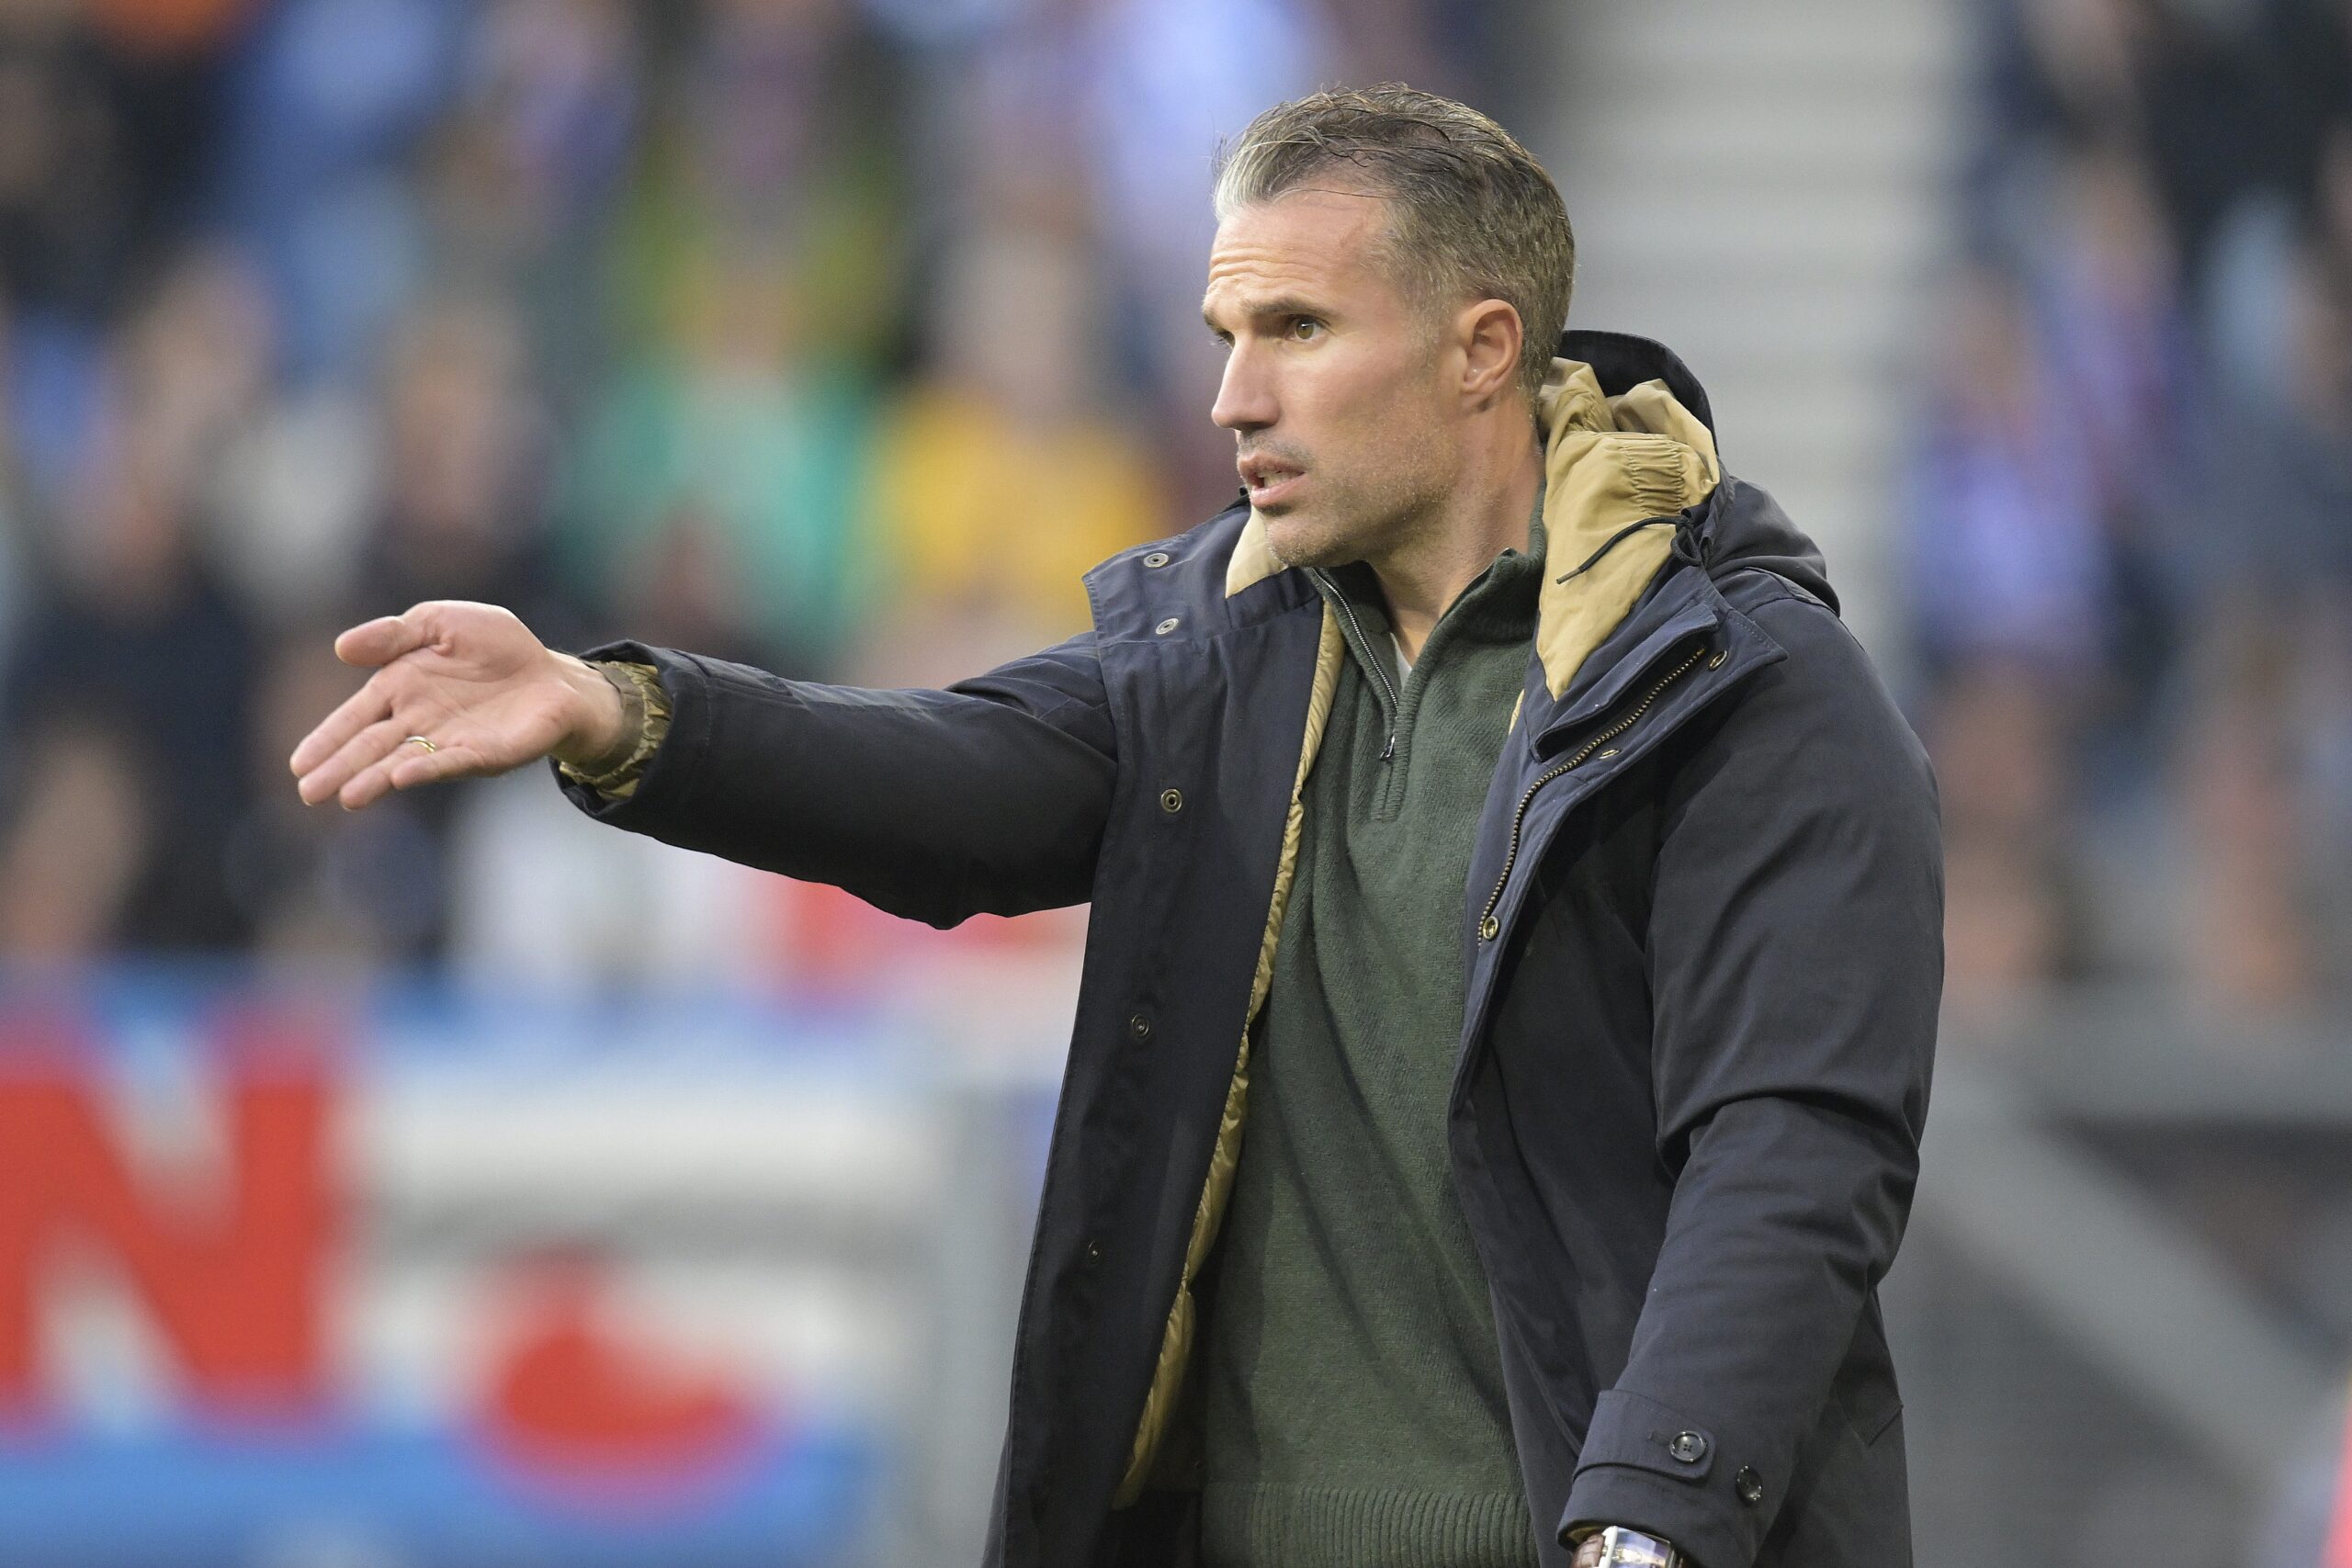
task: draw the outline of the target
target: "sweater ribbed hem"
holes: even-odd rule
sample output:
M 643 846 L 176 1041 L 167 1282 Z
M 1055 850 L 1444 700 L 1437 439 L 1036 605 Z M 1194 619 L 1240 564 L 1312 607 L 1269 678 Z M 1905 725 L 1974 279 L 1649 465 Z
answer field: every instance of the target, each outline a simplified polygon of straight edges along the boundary
M 1203 1551 L 1207 1568 L 1532 1568 L 1537 1561 L 1530 1513 L 1519 1493 L 1482 1495 L 1410 1492 L 1387 1488 L 1210 1483 L 1203 1489 Z

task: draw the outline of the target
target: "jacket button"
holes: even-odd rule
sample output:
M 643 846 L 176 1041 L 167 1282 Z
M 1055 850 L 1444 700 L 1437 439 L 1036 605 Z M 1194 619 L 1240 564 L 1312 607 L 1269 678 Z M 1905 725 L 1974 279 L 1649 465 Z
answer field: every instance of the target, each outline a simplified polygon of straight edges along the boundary
M 1180 619 L 1176 617 L 1170 617 L 1159 622 L 1155 627 L 1156 635 L 1165 636 L 1176 630 L 1180 625 Z
M 1704 1458 L 1708 1450 L 1707 1439 L 1698 1432 L 1686 1430 L 1677 1434 L 1668 1443 L 1668 1451 L 1672 1458 L 1683 1463 L 1695 1464 Z
M 1499 933 L 1499 921 L 1493 914 L 1483 918 L 1478 928 L 1478 936 L 1481 941 L 1493 941 Z
M 1743 1467 L 1735 1477 L 1735 1490 L 1741 1503 L 1752 1506 L 1761 1502 L 1765 1490 L 1761 1478 L 1752 1467 Z
M 1128 1021 L 1128 1031 L 1132 1037 L 1138 1041 L 1148 1040 L 1152 1032 L 1152 1026 L 1148 1019 L 1139 1014 L 1132 1017 Z
M 1171 787 L 1162 791 L 1159 797 L 1160 807 L 1164 812 L 1171 815 L 1181 812 L 1185 802 L 1180 790 Z
M 1083 1256 L 1086 1265 L 1091 1268 L 1100 1262 L 1102 1252 L 1100 1243 L 1090 1238 L 1084 1245 Z
M 1155 550 L 1142 557 L 1143 565 L 1148 568 L 1158 569 L 1168 565 L 1172 558 L 1168 552 Z

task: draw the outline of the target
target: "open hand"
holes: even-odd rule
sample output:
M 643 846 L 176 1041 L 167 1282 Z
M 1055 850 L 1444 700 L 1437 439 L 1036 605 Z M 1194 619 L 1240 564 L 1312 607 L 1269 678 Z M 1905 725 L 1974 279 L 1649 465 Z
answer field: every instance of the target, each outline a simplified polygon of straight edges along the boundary
M 496 605 L 461 601 L 432 601 L 347 629 L 335 640 L 334 652 L 345 663 L 375 670 L 361 689 L 334 710 L 297 746 L 288 761 L 303 802 L 315 805 L 333 795 L 348 810 L 363 807 L 390 791 L 442 780 L 499 773 L 550 755 L 575 761 L 604 756 L 616 746 L 623 716 L 620 696 L 602 675 L 577 658 L 548 649 L 512 612 Z

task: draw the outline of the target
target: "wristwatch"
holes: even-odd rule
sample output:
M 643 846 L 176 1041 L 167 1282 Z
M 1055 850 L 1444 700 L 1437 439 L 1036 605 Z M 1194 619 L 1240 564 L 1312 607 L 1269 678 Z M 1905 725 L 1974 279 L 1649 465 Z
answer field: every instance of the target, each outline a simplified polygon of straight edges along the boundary
M 1597 1568 L 1690 1568 L 1683 1554 L 1663 1540 L 1619 1526 L 1608 1526 L 1600 1532 L 1601 1551 Z

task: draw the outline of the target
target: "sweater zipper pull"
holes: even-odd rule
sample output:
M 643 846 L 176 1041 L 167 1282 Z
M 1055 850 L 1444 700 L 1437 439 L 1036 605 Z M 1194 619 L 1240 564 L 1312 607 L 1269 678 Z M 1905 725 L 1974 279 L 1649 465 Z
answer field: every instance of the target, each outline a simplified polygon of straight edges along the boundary
M 1396 749 L 1396 735 L 1393 729 L 1385 737 L 1384 748 L 1379 759 L 1384 763 L 1392 762 Z

